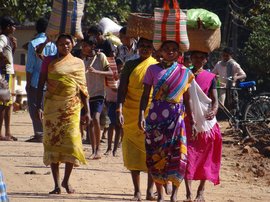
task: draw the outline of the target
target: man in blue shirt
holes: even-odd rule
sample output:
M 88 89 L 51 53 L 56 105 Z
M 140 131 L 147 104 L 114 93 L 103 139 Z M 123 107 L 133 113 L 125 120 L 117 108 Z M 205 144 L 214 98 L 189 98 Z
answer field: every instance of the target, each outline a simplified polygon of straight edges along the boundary
M 57 51 L 56 45 L 51 42 L 47 43 L 47 39 L 45 32 L 48 22 L 45 18 L 41 18 L 37 21 L 36 26 L 37 34 L 34 39 L 30 41 L 28 45 L 28 49 L 26 69 L 26 75 L 27 79 L 26 88 L 28 105 L 30 117 L 31 117 L 34 131 L 34 136 L 26 142 L 42 142 L 43 130 L 42 123 L 38 117 L 36 117 L 36 113 L 37 107 L 36 108 L 37 96 L 37 91 L 42 62 L 42 56 L 47 56 L 56 55 Z M 45 43 L 46 43 L 45 47 L 43 49 L 42 54 L 37 54 L 36 50 L 38 46 Z

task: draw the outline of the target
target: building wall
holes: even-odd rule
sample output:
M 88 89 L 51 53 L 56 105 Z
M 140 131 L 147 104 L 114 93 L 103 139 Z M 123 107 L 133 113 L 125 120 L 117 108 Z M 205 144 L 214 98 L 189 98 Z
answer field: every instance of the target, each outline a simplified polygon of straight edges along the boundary
M 32 27 L 21 27 L 17 28 L 14 34 L 14 35 L 17 39 L 17 48 L 14 55 L 14 64 L 16 64 L 25 65 L 27 60 L 27 50 L 23 48 L 23 45 L 30 41 L 34 36 L 36 32 L 34 26 L 30 26 Z M 26 73 L 24 72 L 15 72 L 14 83 L 13 82 L 12 94 L 14 95 L 13 100 L 15 100 L 15 96 L 16 90 L 20 89 L 23 90 L 23 101 L 26 100 L 26 93 L 25 89 L 26 83 Z
M 14 35 L 17 39 L 17 47 L 16 51 L 14 55 L 14 63 L 17 64 L 25 65 L 26 64 L 27 50 L 25 50 L 22 46 L 31 40 L 34 36 L 36 32 L 34 27 L 32 25 L 31 27 L 19 28 L 17 28 Z

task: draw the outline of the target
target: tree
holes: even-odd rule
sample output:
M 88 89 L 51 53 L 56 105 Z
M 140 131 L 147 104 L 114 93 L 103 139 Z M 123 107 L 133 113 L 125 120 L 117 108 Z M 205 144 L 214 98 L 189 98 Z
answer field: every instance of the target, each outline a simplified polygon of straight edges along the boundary
M 269 90 L 270 86 L 270 38 L 269 39 L 270 33 L 270 3 L 266 0 L 261 0 L 256 2 L 255 6 L 250 10 L 246 18 L 242 18 L 245 23 L 245 25 L 252 31 L 245 45 L 243 52 L 246 58 L 248 65 L 247 67 L 249 72 L 256 73 L 251 75 L 256 75 L 256 79 L 258 80 L 260 87 L 266 89 L 264 90 Z
M 34 22 L 35 21 L 39 18 L 43 16 L 44 16 L 48 17 L 50 13 L 52 4 L 52 0 L 0 0 L 0 14 L 1 16 L 5 15 L 9 15 L 13 17 L 21 23 L 22 23 L 26 21 Z
M 88 26 L 98 22 L 103 17 L 107 17 L 111 19 L 113 19 L 121 23 L 125 22 L 127 18 L 130 11 L 130 1 L 128 0 L 94 0 L 96 1 L 90 0 L 86 0 L 85 10 L 84 14 L 83 21 L 82 20 L 84 26 Z

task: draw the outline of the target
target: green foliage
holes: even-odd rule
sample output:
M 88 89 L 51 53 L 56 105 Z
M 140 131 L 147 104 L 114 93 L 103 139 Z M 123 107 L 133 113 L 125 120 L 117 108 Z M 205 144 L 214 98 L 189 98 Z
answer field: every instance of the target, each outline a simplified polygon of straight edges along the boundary
M 127 18 L 130 11 L 130 9 L 129 0 L 99 0 L 91 1 L 93 0 L 88 0 L 87 2 L 86 0 L 85 10 L 83 20 L 83 25 L 88 26 L 98 22 L 103 17 L 108 17 L 108 18 L 116 20 L 121 23 L 125 22 Z
M 249 15 L 246 19 L 246 26 L 251 29 L 251 33 L 248 40 L 245 45 L 243 52 L 246 57 L 248 64 L 248 70 L 256 74 L 259 81 L 263 82 L 266 90 L 266 86 L 270 87 L 269 83 L 270 67 L 270 37 L 269 39 L 270 33 L 270 4 L 268 0 L 261 0 L 256 2 L 255 6 L 250 10 Z
M 43 16 L 48 16 L 51 10 L 52 0 L 0 0 L 0 14 L 1 16 L 6 15 L 12 16 L 16 19 L 21 23 L 25 22 L 26 20 L 31 21 L 35 21 L 39 18 Z

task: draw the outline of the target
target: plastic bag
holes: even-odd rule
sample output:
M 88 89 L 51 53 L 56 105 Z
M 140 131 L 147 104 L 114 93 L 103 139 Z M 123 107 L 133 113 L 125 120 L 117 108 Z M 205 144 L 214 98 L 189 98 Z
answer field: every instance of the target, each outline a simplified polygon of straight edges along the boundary
M 216 29 L 221 27 L 221 22 L 218 16 L 214 13 L 204 9 L 189 9 L 187 12 L 187 23 L 188 27 L 193 28 L 198 28 L 198 17 L 201 21 L 204 29 Z

